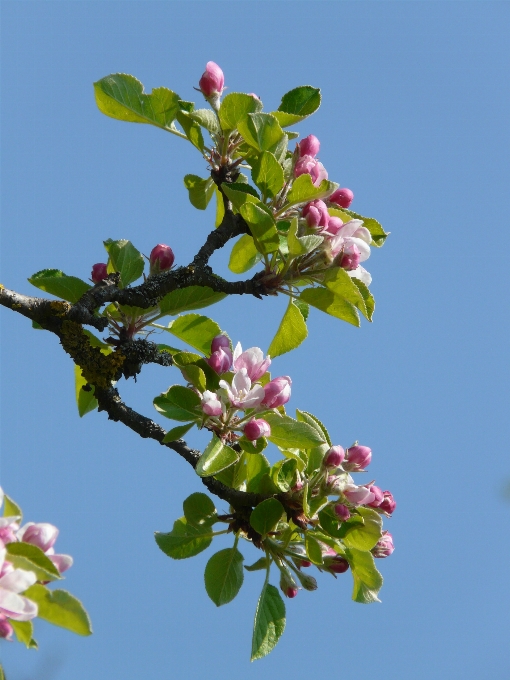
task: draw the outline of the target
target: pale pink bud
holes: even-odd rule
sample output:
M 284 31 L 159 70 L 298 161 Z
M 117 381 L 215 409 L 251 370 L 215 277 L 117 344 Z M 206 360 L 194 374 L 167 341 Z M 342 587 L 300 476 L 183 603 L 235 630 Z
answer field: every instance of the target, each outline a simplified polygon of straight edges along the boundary
M 394 549 L 393 539 L 391 534 L 387 531 L 384 531 L 381 538 L 376 545 L 371 551 L 374 557 L 379 558 L 384 558 L 389 556 L 393 553 Z
M 96 284 L 100 283 L 108 276 L 107 269 L 107 264 L 103 263 L 98 263 L 93 265 L 91 273 L 91 277 L 92 281 Z
M 221 348 L 214 352 L 212 354 L 207 360 L 207 362 L 212 369 L 219 375 L 220 375 L 226 372 L 231 368 L 233 359 L 231 351 L 229 347 L 225 348 L 221 347 Z
M 261 403 L 269 408 L 276 408 L 283 405 L 289 401 L 291 394 L 291 386 L 292 382 L 289 376 L 281 376 L 272 380 L 263 387 L 265 396 Z
M 307 155 L 301 157 L 297 162 L 294 169 L 294 175 L 296 178 L 304 174 L 308 174 L 311 176 L 313 185 L 318 187 L 322 181 L 328 178 L 328 174 L 323 165 L 311 156 Z
M 19 536 L 21 541 L 34 545 L 40 548 L 43 552 L 47 552 L 51 548 L 52 548 L 60 531 L 56 527 L 48 523 L 37 523 L 26 525 L 26 528 L 22 528 Z
M 340 266 L 346 270 L 351 271 L 355 270 L 359 266 L 361 258 L 361 253 L 358 247 L 354 244 L 348 244 L 344 246 L 342 255 L 340 261 Z
M 255 441 L 262 437 L 269 437 L 271 433 L 271 429 L 269 423 L 263 419 L 252 419 L 245 425 L 244 430 L 244 435 L 247 439 L 251 441 Z
M 73 563 L 73 559 L 70 555 L 60 554 L 49 554 L 48 556 L 60 573 L 64 572 L 71 567 Z
M 154 276 L 171 268 L 175 259 L 174 253 L 170 247 L 164 244 L 157 244 L 152 250 L 149 257 L 150 265 L 150 276 Z
M 211 352 L 213 353 L 217 351 L 221 348 L 230 348 L 230 342 L 227 336 L 221 334 L 214 337 L 211 343 Z
M 378 487 L 374 485 L 370 485 L 372 486 L 369 486 L 369 490 L 374 494 L 374 500 L 368 504 L 371 507 L 376 507 L 380 506 L 381 502 L 383 501 L 384 497 L 383 491 Z
M 12 639 L 13 631 L 13 627 L 4 615 L 0 613 L 0 638 L 6 639 L 10 641 Z
M 343 504 L 339 503 L 334 505 L 334 511 L 335 513 L 341 521 L 346 521 L 350 518 L 351 514 L 348 508 Z
M 325 455 L 323 461 L 323 465 L 328 468 L 336 468 L 340 466 L 344 460 L 345 454 L 343 447 L 337 445 L 330 448 Z
M 358 487 L 353 484 L 349 484 L 344 490 L 344 494 L 348 501 L 354 505 L 363 505 L 368 504 L 372 502 L 374 498 L 374 494 L 367 488 L 363 486 Z
M 355 445 L 347 450 L 346 455 L 346 460 L 344 464 L 344 469 L 348 471 L 363 471 L 368 466 L 371 461 L 372 453 L 369 447 L 359 445 Z
M 303 208 L 302 215 L 306 220 L 309 227 L 328 227 L 329 220 L 330 218 L 326 204 L 322 200 L 318 199 L 307 203 Z
M 206 69 L 199 81 L 199 87 L 205 97 L 209 97 L 213 95 L 221 94 L 224 88 L 224 75 L 222 70 L 215 62 L 209 61 L 206 65 Z
M 354 194 L 350 189 L 346 188 L 339 188 L 330 196 L 328 200 L 333 203 L 343 208 L 349 208 L 354 198 Z
M 218 416 L 222 415 L 223 411 L 223 404 L 218 398 L 216 394 L 210 391 L 206 390 L 203 394 L 201 401 L 202 410 L 206 415 L 211 416 Z
M 300 156 L 308 156 L 315 157 L 319 153 L 320 145 L 318 138 L 311 134 L 299 142 L 299 150 Z
M 393 513 L 396 507 L 396 502 L 392 496 L 391 492 L 385 490 L 383 492 L 384 500 L 380 503 L 378 507 L 385 512 L 390 515 Z

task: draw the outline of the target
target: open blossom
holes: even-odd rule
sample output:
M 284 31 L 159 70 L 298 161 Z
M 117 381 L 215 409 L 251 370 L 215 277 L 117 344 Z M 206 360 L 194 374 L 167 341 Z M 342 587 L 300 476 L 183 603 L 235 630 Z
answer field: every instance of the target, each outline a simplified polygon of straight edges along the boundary
M 292 382 L 289 376 L 281 376 L 272 380 L 263 387 L 264 395 L 262 404 L 270 408 L 276 408 L 285 404 L 290 400 L 291 392 L 291 386 Z
M 296 163 L 294 170 L 294 175 L 296 178 L 304 174 L 308 174 L 311 176 L 313 185 L 317 187 L 321 184 L 322 181 L 328 179 L 328 174 L 322 163 L 318 161 L 310 155 L 303 155 Z
M 5 559 L 6 555 L 6 550 L 2 542 L 0 549 L 0 597 L 0 617 L 20 621 L 27 621 L 36 617 L 38 613 L 38 605 L 20 594 L 36 583 L 36 576 L 34 572 L 12 567 Z M 8 627 L 4 625 L 2 628 L 8 633 Z
M 222 70 L 215 62 L 209 61 L 206 65 L 206 69 L 199 81 L 199 87 L 204 96 L 209 97 L 213 95 L 221 94 L 224 88 L 224 75 Z
M 265 373 L 271 364 L 271 360 L 269 356 L 265 358 L 261 349 L 257 347 L 253 347 L 243 352 L 241 343 L 238 343 L 234 351 L 233 360 L 233 367 L 235 372 L 245 369 L 250 380 L 254 382 L 260 378 Z
M 367 260 L 370 256 L 370 251 L 371 235 L 368 229 L 364 228 L 362 220 L 353 219 L 348 222 L 339 224 L 342 221 L 336 217 L 331 217 L 328 224 L 327 231 L 322 234 L 327 238 L 326 244 L 332 258 L 334 258 L 345 250 L 346 246 L 354 245 L 358 248 L 360 255 L 360 262 Z
M 264 389 L 261 385 L 255 384 L 252 388 L 252 382 L 245 367 L 241 367 L 235 374 L 232 381 L 232 386 L 222 379 L 218 385 L 225 389 L 232 404 L 237 407 L 243 409 L 250 408 L 254 408 L 260 405 L 265 396 Z
M 354 505 L 366 505 L 371 503 L 374 499 L 374 495 L 367 487 L 361 486 L 357 486 L 354 484 L 350 484 L 345 487 L 343 492 L 348 501 Z
M 215 393 L 208 390 L 205 390 L 202 396 L 201 403 L 202 410 L 206 415 L 211 416 L 221 416 L 225 411 L 225 406 Z

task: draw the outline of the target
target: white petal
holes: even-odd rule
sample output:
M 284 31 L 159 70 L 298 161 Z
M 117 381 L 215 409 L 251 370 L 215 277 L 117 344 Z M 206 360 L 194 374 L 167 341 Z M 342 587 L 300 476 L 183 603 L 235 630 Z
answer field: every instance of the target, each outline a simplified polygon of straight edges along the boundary
M 372 281 L 372 278 L 369 272 L 362 267 L 358 265 L 357 269 L 347 272 L 351 277 L 359 279 L 363 283 L 368 287 Z
M 364 224 L 361 220 L 353 219 L 343 225 L 337 234 L 345 237 L 349 237 L 353 235 L 355 231 L 357 231 Z
M 238 342 L 234 351 L 233 358 L 234 363 L 235 361 L 242 353 L 242 347 L 240 342 Z
M 37 579 L 34 572 L 18 568 L 0 578 L 0 588 L 16 593 L 19 593 L 24 591 L 35 583 Z
M 0 611 L 6 614 L 9 618 L 20 621 L 26 621 L 32 619 L 38 615 L 38 605 L 27 598 L 6 590 L 0 589 Z
M 345 239 L 347 243 L 351 243 L 357 246 L 360 252 L 361 258 L 360 256 L 360 261 L 366 261 L 370 256 L 371 252 L 370 247 L 364 240 L 354 237 L 350 237 Z

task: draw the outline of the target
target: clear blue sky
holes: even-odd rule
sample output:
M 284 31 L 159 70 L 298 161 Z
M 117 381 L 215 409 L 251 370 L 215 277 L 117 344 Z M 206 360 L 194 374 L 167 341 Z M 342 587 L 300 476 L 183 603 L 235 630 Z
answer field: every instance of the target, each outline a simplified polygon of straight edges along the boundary
M 509 221 L 509 2 L 2 2 L 2 284 L 25 293 L 36 292 L 25 279 L 42 268 L 55 267 L 87 279 L 92 263 L 104 260 L 103 239 L 129 238 L 146 254 L 159 241 L 173 246 L 179 264 L 187 264 L 212 225 L 213 212 L 198 213 L 189 203 L 181 178 L 187 173 L 205 174 L 203 162 L 191 146 L 150 126 L 125 124 L 103 117 L 95 107 L 92 82 L 114 71 L 135 74 L 148 89 L 164 85 L 189 100 L 208 59 L 222 65 L 230 91 L 256 92 L 270 111 L 288 89 L 305 83 L 323 88 L 323 105 L 317 114 L 295 128 L 303 135 L 314 133 L 322 143 L 320 157 L 332 179 L 355 191 L 354 210 L 378 218 L 391 234 L 384 249 L 373 251 L 369 264 L 377 306 L 373 323 L 357 328 L 312 312 L 309 339 L 299 350 L 274 361 L 274 373 L 293 376 L 293 406 L 313 411 L 329 426 L 335 442 L 348 446 L 355 438 L 374 449 L 370 475 L 395 494 L 399 506 L 389 525 L 397 544 L 393 557 L 378 563 L 385 578 L 381 604 L 366 606 L 350 602 L 351 578 L 320 578 L 319 590 L 287 601 L 288 629 L 275 651 L 263 661 L 248 663 L 252 620 L 262 576 L 248 574 L 238 599 L 218 610 L 204 593 L 203 569 L 212 549 L 191 561 L 173 562 L 156 549 L 152 531 L 170 529 L 185 495 L 202 488 L 192 470 L 176 456 L 93 413 L 79 420 L 74 403 L 71 362 L 51 334 L 33 331 L 25 319 L 1 310 L 2 487 L 22 505 L 27 519 L 52 522 L 61 528 L 58 547 L 76 558 L 65 585 L 85 602 L 96 633 L 86 640 L 38 621 L 39 652 L 28 652 L 18 644 L 1 645 L 9 680 L 210 678 L 342 677 L 363 680 L 463 680 L 507 676 L 508 667 L 510 501 L 504 496 L 510 475 L 508 396 L 508 267 L 505 252 Z M 234 339 L 267 349 L 286 302 L 279 299 L 224 301 L 210 313 Z M 175 381 L 169 369 L 151 367 L 122 389 L 127 401 L 150 415 L 152 398 Z M 216 266 L 225 273 L 225 256 L 217 256 Z

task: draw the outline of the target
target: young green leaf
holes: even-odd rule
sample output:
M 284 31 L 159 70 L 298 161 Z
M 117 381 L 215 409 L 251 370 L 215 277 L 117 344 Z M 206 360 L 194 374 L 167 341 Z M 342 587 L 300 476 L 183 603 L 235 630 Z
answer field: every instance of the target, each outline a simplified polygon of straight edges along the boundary
M 313 537 L 309 531 L 305 535 L 305 548 L 308 556 L 310 560 L 313 564 L 319 565 L 323 565 L 323 556 L 321 547 L 319 542 Z
M 13 628 L 15 634 L 18 641 L 24 644 L 27 648 L 34 647 L 31 643 L 36 641 L 33 641 L 33 625 L 31 620 L 27 621 L 17 621 L 13 619 L 9 621 Z
M 140 252 L 134 247 L 130 241 L 122 239 L 115 241 L 109 239 L 103 243 L 109 255 L 108 272 L 116 272 L 120 273 L 120 287 L 124 288 L 142 276 L 144 269 L 144 259 Z
M 8 560 L 17 568 L 23 569 L 34 572 L 38 580 L 45 581 L 50 581 L 62 579 L 58 569 L 39 547 L 28 543 L 20 542 L 11 542 L 6 545 Z
M 277 644 L 285 629 L 285 605 L 277 589 L 271 584 L 265 583 L 260 596 L 258 603 L 255 617 L 252 641 L 251 661 L 262 658 L 271 652 Z
M 262 477 L 269 472 L 270 466 L 266 457 L 260 453 L 253 454 L 248 454 L 246 461 L 246 490 L 249 492 L 259 493 L 259 487 Z
M 214 337 L 221 334 L 221 330 L 217 323 L 205 316 L 197 314 L 186 314 L 169 323 L 165 329 L 172 334 L 209 357 L 211 350 L 211 343 Z
M 292 457 L 278 461 L 271 469 L 271 475 L 272 479 L 279 491 L 286 493 L 289 492 L 296 482 L 296 473 L 298 465 L 297 460 Z
M 211 599 L 218 607 L 232 601 L 238 593 L 243 583 L 244 577 L 243 564 L 244 556 L 235 548 L 228 548 L 220 551 L 211 556 L 206 566 L 204 575 L 205 581 L 205 586 L 207 593 Z
M 340 267 L 333 267 L 327 271 L 324 277 L 324 285 L 337 296 L 345 300 L 355 306 L 367 317 L 367 311 L 364 298 L 354 281 L 344 269 Z
M 200 457 L 195 468 L 198 475 L 202 477 L 206 477 L 215 475 L 237 462 L 239 458 L 239 454 L 231 448 L 223 444 L 219 438 L 214 435 L 212 439 Z
M 219 227 L 222 223 L 225 216 L 225 206 L 223 198 L 223 195 L 215 184 L 214 192 L 215 190 L 216 203 L 215 228 Z
M 229 269 L 236 274 L 240 274 L 245 272 L 252 268 L 262 258 L 261 254 L 257 249 L 253 237 L 247 234 L 245 234 L 235 243 L 230 254 Z
M 31 276 L 28 281 L 37 288 L 74 304 L 91 288 L 91 285 L 74 276 L 68 276 L 58 269 L 46 269 L 38 272 Z
M 259 151 L 272 151 L 284 135 L 283 131 L 274 115 L 266 113 L 250 113 L 238 122 L 237 128 L 249 146 L 253 147 Z
M 259 558 L 254 564 L 250 565 L 244 565 L 244 569 L 250 572 L 257 571 L 265 569 L 267 569 L 269 562 L 267 556 Z
M 174 559 L 184 559 L 192 557 L 198 554 L 207 548 L 213 540 L 211 525 L 205 525 L 194 526 L 188 523 L 184 516 L 174 522 L 173 530 L 167 533 L 159 532 L 155 532 L 155 539 L 158 546 L 165 554 Z
M 216 520 L 217 514 L 214 503 L 210 497 L 203 493 L 195 492 L 186 498 L 183 503 L 183 508 L 186 519 L 189 524 L 194 526 L 209 525 L 213 524 Z
M 384 243 L 389 233 L 385 232 L 380 223 L 373 218 L 365 217 L 348 209 L 342 209 L 342 212 L 348 216 L 346 220 L 353 219 L 359 219 L 363 221 L 363 226 L 367 228 L 371 234 L 372 238 L 372 244 L 376 247 L 381 247 Z
M 247 439 L 243 435 L 237 442 L 242 449 L 244 451 L 250 454 L 257 454 L 262 452 L 267 446 L 267 440 L 265 437 L 261 437 L 253 442 Z
M 221 134 L 221 129 L 216 114 L 210 109 L 199 109 L 193 111 L 188 115 L 211 133 L 216 134 Z
M 380 515 L 374 510 L 370 508 L 360 507 L 356 510 L 362 518 L 363 522 L 359 522 L 349 525 L 350 521 L 342 523 L 342 528 L 347 529 L 342 538 L 345 545 L 350 548 L 355 548 L 364 551 L 369 551 L 374 547 L 381 537 L 382 533 L 382 520 Z
M 194 423 L 187 423 L 184 425 L 175 427 L 168 431 L 162 441 L 162 443 L 166 443 L 176 441 L 180 439 L 196 424 Z
M 175 290 L 164 296 L 160 302 L 159 307 L 162 315 L 168 314 L 174 316 L 183 312 L 199 309 L 215 304 L 225 298 L 227 294 L 216 292 L 206 286 L 191 286 L 186 288 Z
M 94 388 L 92 385 L 88 390 L 84 390 L 84 388 L 87 384 L 87 380 L 83 379 L 82 370 L 77 364 L 74 365 L 75 387 L 75 395 L 80 418 L 97 408 L 98 404 L 97 400 L 94 395 Z
M 322 236 L 316 235 L 297 236 L 298 226 L 298 219 L 294 218 L 289 229 L 287 241 L 288 243 L 288 252 L 294 257 L 307 254 L 318 248 L 323 241 L 324 240 Z
M 264 419 L 270 424 L 271 430 L 271 435 L 267 438 L 282 449 L 295 448 L 312 448 L 324 442 L 324 438 L 318 433 L 316 429 L 306 423 L 297 421 L 288 416 L 281 416 L 273 412 L 269 412 L 264 415 Z
M 360 327 L 360 322 L 359 316 L 353 305 L 344 299 L 339 297 L 329 290 L 322 288 L 307 288 L 300 292 L 300 299 L 324 312 L 348 322 L 355 326 Z
M 188 139 L 199 151 L 204 152 L 204 139 L 200 125 L 192 118 L 188 112 L 184 111 L 178 111 L 176 115 L 176 119 L 183 129 Z
M 355 277 L 352 277 L 353 284 L 357 287 L 359 292 L 362 297 L 364 302 L 364 307 L 358 304 L 357 306 L 367 319 L 369 321 L 371 321 L 375 307 L 375 301 L 367 286 L 360 280 Z
M 18 516 L 20 517 L 20 524 L 23 514 L 21 508 L 8 496 L 4 493 L 3 500 L 3 517 L 7 517 Z
M 354 582 L 352 599 L 357 602 L 364 603 L 379 602 L 378 593 L 383 584 L 383 578 L 375 566 L 374 558 L 370 552 L 360 550 L 353 548 L 346 549 L 346 555 L 352 570 Z
M 196 208 L 202 210 L 206 209 L 214 193 L 214 183 L 211 178 L 203 179 L 196 175 L 188 174 L 184 178 L 184 183 L 189 193 L 189 199 L 192 205 Z
M 172 122 L 181 108 L 180 103 L 180 97 L 169 89 L 162 87 L 153 89 L 151 94 L 145 94 L 142 83 L 133 76 L 125 74 L 112 74 L 94 83 L 95 96 L 97 105 L 100 111 L 108 116 L 122 121 L 151 124 L 164 129 L 169 129 Z
M 284 175 L 282 167 L 273 154 L 268 151 L 264 151 L 255 159 L 251 162 L 252 170 L 251 172 L 253 181 L 260 190 L 264 197 L 274 198 L 282 188 L 284 183 Z
M 286 93 L 283 97 L 277 112 L 272 112 L 282 127 L 290 126 L 303 120 L 314 112 L 319 108 L 321 101 L 320 89 L 314 88 L 310 86 L 300 86 Z
M 232 130 L 236 129 L 240 120 L 244 118 L 250 113 L 254 113 L 260 111 L 262 107 L 262 103 L 254 97 L 248 94 L 232 92 L 225 96 L 220 106 L 219 113 L 219 118 L 222 130 Z
M 257 532 L 263 536 L 267 535 L 271 531 L 275 529 L 284 512 L 284 509 L 281 503 L 275 498 L 269 498 L 257 505 L 252 512 L 250 518 L 250 524 Z
M 233 205 L 235 209 L 240 210 L 241 206 L 247 203 L 254 203 L 261 206 L 265 205 L 261 201 L 255 189 L 248 184 L 238 182 L 233 184 L 222 183 L 221 188 Z
M 296 348 L 305 340 L 308 334 L 306 323 L 300 310 L 294 303 L 294 299 L 290 299 L 288 306 L 277 331 L 268 349 L 268 353 L 272 358 L 279 356 Z
M 258 250 L 264 254 L 275 252 L 279 247 L 279 239 L 274 218 L 264 209 L 252 203 L 246 203 L 240 207 L 241 214 L 248 224 Z
M 189 388 L 179 385 L 174 385 L 165 392 L 153 400 L 156 410 L 166 417 L 174 420 L 186 422 L 191 420 L 195 421 L 200 419 L 201 415 L 200 404 L 200 398 L 196 392 Z
M 308 202 L 312 200 L 323 198 L 331 194 L 334 190 L 338 188 L 338 184 L 324 179 L 317 188 L 313 183 L 310 174 L 302 174 L 294 180 L 292 187 L 287 197 L 288 204 L 295 205 Z
M 296 416 L 298 421 L 305 422 L 307 423 L 316 429 L 320 435 L 322 435 L 330 447 L 333 446 L 328 432 L 326 428 L 322 422 L 315 416 L 305 411 L 301 411 L 297 409 L 296 412 Z
M 36 583 L 23 593 L 27 598 L 37 603 L 38 607 L 38 616 L 52 624 L 59 626 L 78 634 L 86 636 L 90 635 L 92 631 L 90 620 L 81 602 L 65 590 L 57 590 L 51 591 L 42 585 Z

